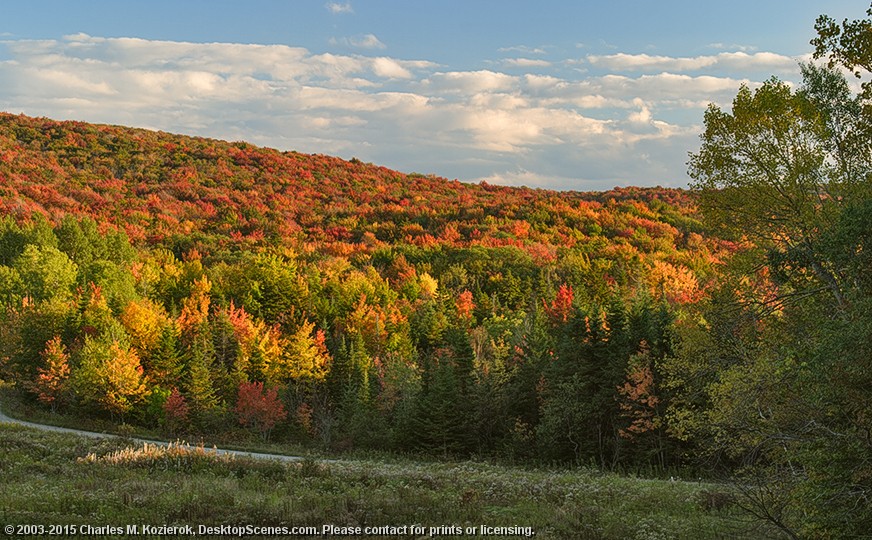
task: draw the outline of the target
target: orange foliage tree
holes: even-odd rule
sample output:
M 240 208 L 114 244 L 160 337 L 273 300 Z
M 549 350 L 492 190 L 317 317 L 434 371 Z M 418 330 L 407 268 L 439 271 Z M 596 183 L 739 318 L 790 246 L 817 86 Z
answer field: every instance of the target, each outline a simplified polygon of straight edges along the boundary
M 617 387 L 622 416 L 629 421 L 629 425 L 619 430 L 619 435 L 626 439 L 631 439 L 637 435 L 652 431 L 658 427 L 657 408 L 661 399 L 657 396 L 655 383 L 648 352 L 644 350 L 640 354 L 633 357 L 628 367 L 627 378 L 623 385 Z
M 38 369 L 38 374 L 34 385 L 39 401 L 51 406 L 53 412 L 68 390 L 68 382 L 70 374 L 69 357 L 59 335 L 55 336 L 46 344 L 46 348 L 41 354 L 44 366 Z
M 464 320 L 467 320 L 471 319 L 475 305 L 473 301 L 473 296 L 472 292 L 468 290 L 464 290 L 457 298 L 455 304 L 459 317 Z

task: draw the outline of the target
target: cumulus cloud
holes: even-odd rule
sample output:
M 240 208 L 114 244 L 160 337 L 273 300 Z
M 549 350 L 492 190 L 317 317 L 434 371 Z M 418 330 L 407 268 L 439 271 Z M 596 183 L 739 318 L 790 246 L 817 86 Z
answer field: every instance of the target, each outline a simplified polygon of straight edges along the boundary
M 749 80 L 703 75 L 695 76 L 663 72 L 658 74 L 634 76 L 611 74 L 571 81 L 548 76 L 527 74 L 522 78 L 524 92 L 537 98 L 541 105 L 552 107 L 571 106 L 580 109 L 625 109 L 637 107 L 637 100 L 643 98 L 646 102 L 673 107 L 697 109 L 701 117 L 702 111 L 710 102 L 721 103 L 730 101 L 743 83 L 752 87 L 757 84 Z
M 506 74 L 487 70 L 456 72 L 438 72 L 423 80 L 422 85 L 426 88 L 438 92 L 473 94 L 485 91 L 498 91 L 510 89 L 517 84 L 517 78 Z
M 727 92 L 733 95 L 743 83 L 749 83 L 748 79 L 740 80 L 724 77 L 719 77 L 706 75 L 694 76 L 664 72 L 654 75 L 644 75 L 636 78 L 618 75 L 608 75 L 592 80 L 590 84 L 607 95 L 615 96 L 622 95 L 644 96 L 652 100 L 666 100 L 683 99 L 691 95 L 713 96 Z
M 355 38 L 351 38 L 350 42 L 352 46 L 360 48 L 371 49 L 384 49 L 387 47 L 373 34 L 367 34 Z
M 719 42 L 715 43 L 712 43 L 707 46 L 710 48 L 724 50 L 730 50 L 746 52 L 753 51 L 758 49 L 758 47 L 752 45 L 728 44 Z
M 641 124 L 646 125 L 652 123 L 653 119 L 651 112 L 647 105 L 640 99 L 635 100 L 635 104 L 639 106 L 639 110 L 631 113 L 628 117 L 629 121 L 634 124 Z
M 464 116 L 467 122 L 465 126 L 479 146 L 485 149 L 504 152 L 519 152 L 530 151 L 530 147 L 545 145 L 575 144 L 584 145 L 593 137 L 609 133 L 609 122 L 586 117 L 575 111 L 563 109 L 551 109 L 538 107 L 521 109 L 515 111 L 486 109 L 478 111 L 470 111 Z
M 314 53 L 304 48 L 279 45 L 174 42 L 128 38 L 107 38 L 78 34 L 55 40 L 0 40 L 0 110 L 43 116 L 137 126 L 255 143 L 284 149 L 352 156 L 403 170 L 429 172 L 467 180 L 561 188 L 596 189 L 638 183 L 682 184 L 687 151 L 697 143 L 702 111 L 708 102 L 729 103 L 740 84 L 758 85 L 754 80 L 718 71 L 787 65 L 785 58 L 771 53 L 728 52 L 693 58 L 617 54 L 584 59 L 597 70 L 595 75 L 573 73 L 560 63 L 528 58 L 506 59 L 501 67 L 536 67 L 536 73 L 513 75 L 499 69 L 456 71 L 428 60 L 365 54 L 366 47 L 353 54 Z M 381 43 L 374 35 L 359 42 Z M 536 50 L 511 49 L 533 56 Z
M 380 77 L 391 78 L 408 79 L 412 78 L 412 73 L 398 62 L 390 58 L 382 57 L 373 60 L 373 72 Z
M 496 172 L 487 176 L 475 179 L 476 182 L 485 182 L 489 184 L 505 185 L 510 186 L 523 186 L 537 188 L 545 188 L 552 187 L 556 184 L 570 184 L 574 179 L 566 178 L 557 178 L 546 176 L 520 168 L 513 171 L 508 171 Z

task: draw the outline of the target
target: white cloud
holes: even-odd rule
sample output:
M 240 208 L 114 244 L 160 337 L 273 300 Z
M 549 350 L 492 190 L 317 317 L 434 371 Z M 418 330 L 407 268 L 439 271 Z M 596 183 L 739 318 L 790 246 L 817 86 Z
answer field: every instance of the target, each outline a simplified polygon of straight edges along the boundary
M 501 62 L 509 67 L 519 67 L 523 68 L 530 67 L 546 67 L 551 66 L 551 62 L 544 60 L 540 59 L 518 58 L 513 59 L 505 59 Z
M 532 108 L 523 109 L 497 109 L 465 110 L 463 116 L 463 128 L 471 134 L 477 146 L 486 150 L 502 152 L 521 152 L 530 151 L 532 147 L 543 145 L 576 144 L 586 144 L 594 136 L 608 133 L 609 122 L 585 117 L 574 111 L 562 109 Z
M 525 82 L 529 87 L 536 88 L 548 88 L 564 84 L 562 79 L 549 75 L 527 74 L 523 77 Z
M 739 70 L 761 70 L 796 71 L 797 63 L 806 59 L 806 56 L 794 57 L 790 57 L 769 52 L 758 52 L 751 54 L 739 51 L 740 52 L 728 52 L 717 54 L 718 61 L 717 65 L 722 66 L 728 69 Z
M 760 52 L 751 54 L 740 52 L 726 52 L 713 55 L 690 57 L 653 56 L 646 54 L 634 54 L 618 53 L 610 55 L 590 55 L 585 58 L 588 63 L 599 68 L 622 71 L 652 71 L 656 70 L 675 71 L 697 71 L 705 69 L 712 70 L 720 69 L 729 70 L 770 70 L 795 71 L 797 59 L 782 55 L 766 52 Z
M 469 97 L 467 102 L 470 106 L 481 109 L 502 110 L 509 110 L 530 107 L 532 102 L 526 97 L 516 93 L 511 94 L 503 93 L 482 92 Z
M 545 54 L 545 49 L 541 47 L 530 47 L 522 45 L 517 46 L 513 46 L 500 48 L 497 50 L 500 52 L 518 52 L 524 54 Z
M 758 47 L 752 45 L 726 44 L 718 42 L 719 43 L 712 43 L 707 46 L 710 48 L 722 50 L 732 50 L 746 52 L 754 51 L 758 49 Z
M 696 70 L 713 65 L 716 61 L 715 57 L 679 58 L 674 58 L 663 56 L 653 56 L 646 54 L 632 54 L 618 53 L 604 56 L 590 55 L 585 59 L 592 65 L 606 69 L 621 70 L 636 70 L 667 69 L 679 71 Z
M 311 116 L 306 118 L 307 125 L 314 129 L 339 129 L 364 125 L 367 124 L 365 120 L 357 116 L 347 115 L 348 116 L 333 115 L 328 116 Z
M 362 49 L 386 49 L 386 45 L 382 42 L 373 34 L 363 34 L 358 36 L 338 38 L 332 38 L 329 40 L 332 45 L 340 45 Z
M 630 113 L 628 119 L 631 123 L 638 124 L 650 124 L 653 120 L 651 112 L 647 105 L 640 99 L 635 100 L 635 104 L 639 106 L 639 111 Z
M 515 77 L 502 73 L 486 70 L 479 71 L 455 72 L 438 72 L 421 82 L 425 87 L 431 90 L 452 93 L 473 94 L 486 91 L 498 91 L 507 90 L 516 86 L 517 81 Z
M 0 40 L 0 110 L 57 118 L 130 125 L 235 140 L 302 151 L 352 156 L 402 170 L 428 172 L 467 180 L 482 179 L 499 183 L 590 189 L 637 183 L 682 184 L 687 151 L 697 144 L 703 110 L 708 102 L 729 103 L 742 82 L 754 86 L 759 82 L 727 72 L 762 65 L 774 70 L 786 64 L 783 56 L 770 53 L 729 52 L 693 58 L 619 54 L 597 57 L 595 75 L 573 73 L 565 64 L 527 58 L 507 59 L 517 67 L 537 67 L 535 74 L 513 75 L 499 70 L 453 70 L 424 59 L 405 59 L 384 55 L 313 53 L 305 48 L 275 45 L 157 41 L 134 38 L 104 38 L 78 34 L 58 40 Z
M 576 80 L 566 80 L 550 76 L 528 74 L 523 77 L 520 86 L 524 94 L 537 99 L 539 106 L 554 107 L 571 107 L 579 109 L 597 109 L 605 111 L 638 108 L 636 100 L 643 99 L 648 103 L 657 104 L 659 109 L 695 109 L 701 119 L 704 108 L 711 102 L 729 103 L 742 83 L 753 87 L 757 84 L 747 79 L 737 79 L 704 75 L 694 76 L 684 74 L 661 73 L 651 75 L 631 76 L 610 74 Z
M 513 186 L 523 186 L 535 188 L 545 188 L 552 187 L 558 182 L 561 184 L 571 183 L 573 179 L 567 178 L 563 178 L 557 179 L 553 177 L 549 177 L 520 168 L 514 171 L 497 172 L 487 176 L 475 179 L 475 182 L 484 182 L 491 184 Z
M 391 78 L 408 79 L 412 78 L 412 73 L 408 70 L 400 65 L 400 63 L 390 58 L 384 57 L 373 59 L 373 72 L 380 77 Z
M 333 14 L 340 14 L 353 13 L 353 8 L 349 2 L 341 4 L 336 2 L 330 2 L 325 5 L 327 10 Z
M 351 38 L 350 42 L 354 47 L 369 49 L 384 49 L 387 47 L 373 34 L 367 34 L 355 38 Z

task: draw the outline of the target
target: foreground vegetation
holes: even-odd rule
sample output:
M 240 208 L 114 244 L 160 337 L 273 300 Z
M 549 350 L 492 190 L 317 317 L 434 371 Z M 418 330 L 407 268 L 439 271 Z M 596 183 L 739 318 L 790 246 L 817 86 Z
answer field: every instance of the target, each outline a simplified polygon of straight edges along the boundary
M 569 471 L 524 470 L 473 462 L 440 463 L 382 462 L 359 460 L 326 463 L 310 461 L 289 464 L 213 455 L 208 452 L 136 446 L 122 439 L 95 440 L 71 435 L 47 433 L 5 424 L 0 426 L 0 470 L 5 488 L 0 491 L 0 518 L 4 524 L 106 524 L 320 526 L 327 524 L 355 526 L 404 525 L 532 526 L 537 538 L 691 539 L 761 537 L 764 531 L 750 527 L 724 487 L 710 484 L 631 478 L 584 469 Z

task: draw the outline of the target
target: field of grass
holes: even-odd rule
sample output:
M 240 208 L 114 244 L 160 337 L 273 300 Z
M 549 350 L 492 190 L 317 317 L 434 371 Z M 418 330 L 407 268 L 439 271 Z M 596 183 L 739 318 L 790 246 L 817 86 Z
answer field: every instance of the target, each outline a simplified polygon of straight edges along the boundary
M 473 462 L 439 463 L 392 462 L 357 460 L 322 462 L 310 460 L 293 463 L 215 455 L 206 450 L 147 447 L 120 438 L 100 440 L 0 424 L 0 526 L 51 525 L 101 526 L 152 525 L 315 527 L 320 531 L 324 524 L 352 527 L 382 526 L 409 527 L 391 538 L 430 538 L 430 527 L 521 527 L 512 535 L 487 535 L 491 538 L 523 538 L 528 531 L 543 539 L 580 539 L 757 538 L 735 506 L 711 504 L 720 492 L 716 485 L 676 481 L 647 480 L 584 470 L 560 471 L 530 470 Z M 439 538 L 485 537 L 479 528 L 476 535 L 434 534 Z M 423 534 L 414 534 L 413 524 L 423 528 Z

